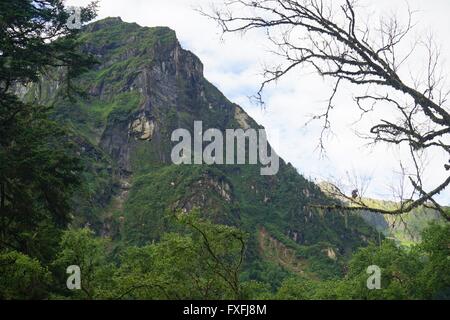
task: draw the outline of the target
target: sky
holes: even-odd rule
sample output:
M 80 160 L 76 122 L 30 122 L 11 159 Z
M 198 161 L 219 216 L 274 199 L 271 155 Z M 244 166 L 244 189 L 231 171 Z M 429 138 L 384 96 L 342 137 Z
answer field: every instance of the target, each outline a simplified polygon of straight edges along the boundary
M 336 108 L 332 115 L 332 133 L 326 138 L 326 155 L 317 150 L 322 123 L 316 122 L 305 125 L 313 113 L 319 112 L 326 107 L 332 83 L 310 73 L 292 72 L 264 92 L 265 107 L 263 108 L 248 97 L 254 96 L 263 80 L 262 72 L 265 65 L 272 65 L 278 61 L 263 32 L 249 32 L 245 34 L 223 34 L 215 22 L 199 14 L 195 9 L 202 8 L 207 11 L 212 4 L 221 5 L 221 0 L 100 0 L 99 18 L 120 16 L 125 22 L 135 22 L 142 26 L 167 26 L 175 30 L 182 46 L 196 54 L 203 61 L 205 77 L 222 91 L 228 99 L 242 106 L 247 113 L 266 128 L 270 140 L 279 155 L 296 167 L 300 173 L 314 181 L 324 180 L 350 187 L 356 184 L 360 187 L 363 180 L 366 188 L 366 196 L 391 200 L 399 186 L 399 159 L 405 159 L 405 150 L 384 146 L 368 147 L 366 141 L 358 137 L 355 132 L 367 133 L 367 123 L 353 124 L 358 118 L 357 108 L 353 102 L 354 88 L 346 85 L 335 101 Z M 448 41 L 450 0 L 408 0 L 409 6 L 415 10 L 418 24 L 414 30 L 414 36 L 432 33 L 441 47 L 444 70 L 450 60 L 450 45 Z M 438 185 L 445 173 L 443 163 L 448 160 L 439 151 L 428 154 L 425 186 L 431 189 Z M 368 11 L 384 14 L 397 13 L 401 19 L 405 17 L 405 0 L 362 1 Z M 408 70 L 417 70 L 423 63 L 423 56 L 419 53 L 412 60 Z M 450 189 L 446 189 L 438 198 L 443 204 L 450 205 Z M 85 5 L 90 1 L 82 0 L 66 0 L 67 5 Z

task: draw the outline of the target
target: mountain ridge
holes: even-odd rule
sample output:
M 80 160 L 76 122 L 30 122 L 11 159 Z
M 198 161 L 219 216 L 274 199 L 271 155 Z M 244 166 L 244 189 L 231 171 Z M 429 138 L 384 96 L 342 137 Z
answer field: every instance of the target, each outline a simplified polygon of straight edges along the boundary
M 88 188 L 77 193 L 74 203 L 74 225 L 89 225 L 100 235 L 111 237 L 118 243 L 142 245 L 159 239 L 164 232 L 175 230 L 165 217 L 172 212 L 198 210 L 213 222 L 237 226 L 250 234 L 246 260 L 248 264 L 285 261 L 281 260 L 270 261 L 259 249 L 267 247 L 259 239 L 276 239 L 279 243 L 274 247 L 290 254 L 294 265 L 286 269 L 297 270 L 299 265 L 306 266 L 308 272 L 319 277 L 332 277 L 343 272 L 345 262 L 354 249 L 379 240 L 376 232 L 356 215 L 310 208 L 309 203 L 332 201 L 312 182 L 305 179 L 289 164 L 280 159 L 280 170 L 275 176 L 260 176 L 258 166 L 246 165 L 173 165 L 169 159 L 172 143 L 170 136 L 174 129 L 185 128 L 192 132 L 194 120 L 203 120 L 204 128 L 233 129 L 262 128 L 236 104 L 231 102 L 203 76 L 203 64 L 193 53 L 182 48 L 174 31 L 166 27 L 144 27 L 123 22 L 118 18 L 107 18 L 87 25 L 81 32 L 79 41 L 83 52 L 93 55 L 98 61 L 97 65 L 74 81 L 84 94 L 75 101 L 61 98 L 58 71 L 54 81 L 47 80 L 29 88 L 26 97 L 55 105 L 54 118 L 71 128 L 87 170 L 85 177 Z

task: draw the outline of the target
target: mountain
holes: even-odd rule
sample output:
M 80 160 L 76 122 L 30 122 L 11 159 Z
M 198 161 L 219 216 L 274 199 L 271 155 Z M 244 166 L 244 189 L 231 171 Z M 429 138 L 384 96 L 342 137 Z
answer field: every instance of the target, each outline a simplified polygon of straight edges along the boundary
M 281 160 L 278 174 L 271 176 L 260 176 L 260 167 L 255 165 L 174 165 L 170 156 L 174 144 L 170 138 L 174 129 L 183 128 L 193 132 L 194 121 L 201 120 L 204 128 L 216 128 L 223 131 L 228 128 L 261 128 L 241 107 L 229 101 L 220 91 L 203 77 L 203 64 L 194 54 L 182 48 L 173 30 L 165 27 L 142 27 L 133 23 L 125 23 L 119 18 L 107 18 L 86 26 L 81 33 L 79 41 L 83 52 L 93 55 L 99 61 L 96 66 L 74 80 L 74 84 L 82 94 L 75 99 L 64 98 L 63 69 L 55 69 L 48 73 L 39 84 L 30 85 L 22 94 L 25 99 L 54 105 L 53 117 L 71 129 L 71 138 L 77 145 L 86 170 L 84 177 L 86 187 L 79 190 L 73 200 L 74 226 L 88 225 L 100 235 L 112 238 L 117 245 L 142 245 L 159 239 L 164 232 L 177 230 L 166 217 L 177 211 L 188 213 L 194 208 L 216 223 L 236 226 L 250 234 L 246 257 L 246 268 L 249 278 L 257 278 L 259 269 L 274 266 L 283 270 L 323 278 L 342 274 L 345 262 L 356 248 L 378 241 L 378 233 L 357 215 L 313 209 L 310 204 L 334 202 L 319 187 L 301 176 L 292 165 Z

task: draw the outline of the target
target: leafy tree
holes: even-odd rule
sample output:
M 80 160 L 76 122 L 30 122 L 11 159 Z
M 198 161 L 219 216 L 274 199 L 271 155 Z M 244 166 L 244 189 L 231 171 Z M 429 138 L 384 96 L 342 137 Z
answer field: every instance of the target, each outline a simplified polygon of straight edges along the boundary
M 349 298 L 364 299 L 406 299 L 416 297 L 415 289 L 417 288 L 417 274 L 424 267 L 418 255 L 413 252 L 409 252 L 401 247 L 397 247 L 392 241 L 384 241 L 380 247 L 374 245 L 361 249 L 355 254 L 350 262 L 348 278 L 349 282 L 345 283 L 345 287 L 349 293 Z M 377 265 L 381 270 L 381 290 L 369 290 L 367 287 L 367 280 L 369 276 L 367 273 L 367 268 L 372 265 Z
M 422 252 L 426 259 L 426 263 L 424 268 L 418 276 L 418 280 L 420 284 L 422 296 L 426 298 L 450 299 L 450 227 L 448 224 L 444 225 L 439 225 L 435 224 L 424 231 L 422 235 L 423 239 L 422 243 L 418 245 L 419 252 Z
M 233 293 L 234 298 L 240 299 L 242 296 L 239 276 L 244 258 L 246 249 L 245 242 L 246 236 L 243 232 L 236 228 L 228 226 L 215 224 L 207 220 L 199 219 L 196 214 L 192 214 L 179 216 L 180 221 L 193 230 L 193 236 L 197 243 L 201 244 L 200 249 L 204 258 L 203 262 L 209 268 L 221 279 L 226 283 Z
M 18 115 L 6 126 L 2 126 L 1 142 L 0 155 L 0 174 L 2 194 L 0 217 L 1 231 L 0 246 L 7 247 L 47 260 L 50 252 L 40 251 L 44 246 L 36 240 L 42 239 L 41 233 L 55 226 L 59 228 L 65 226 L 68 220 L 70 210 L 68 202 L 72 188 L 78 184 L 78 174 L 81 169 L 76 158 L 68 154 L 71 147 L 70 142 L 64 142 L 64 131 L 53 122 L 48 119 L 47 114 L 35 107 L 23 105 L 22 111 L 28 110 Z M 46 239 L 47 250 L 51 248 L 50 239 Z
M 241 274 L 241 279 L 245 282 L 251 282 L 256 281 L 265 284 L 269 287 L 267 291 L 271 293 L 276 291 L 281 285 L 284 280 L 289 277 L 290 273 L 282 267 L 276 263 L 270 261 L 258 259 L 255 254 L 253 258 L 254 261 L 246 264 Z M 246 256 L 248 260 L 248 252 Z
M 72 191 L 79 181 L 78 177 L 81 170 L 78 160 L 74 156 L 74 149 L 64 129 L 49 119 L 49 108 L 24 102 L 17 94 L 29 83 L 38 81 L 39 77 L 55 67 L 65 72 L 67 92 L 73 89 L 70 79 L 83 71 L 92 63 L 92 59 L 76 51 L 76 30 L 70 30 L 66 24 L 70 14 L 64 10 L 63 0 L 46 0 L 38 1 L 26 0 L 14 1 L 0 1 L 0 187 L 0 248 L 9 248 L 35 256 L 46 261 L 50 260 L 54 246 L 50 244 L 57 232 L 53 230 L 48 236 L 41 235 L 49 229 L 58 229 L 65 226 L 69 220 L 70 209 L 68 203 Z M 89 21 L 95 16 L 95 3 L 82 10 L 81 21 Z
M 262 295 L 263 285 L 255 282 L 247 282 L 244 286 L 240 283 L 239 274 L 244 251 L 244 235 L 235 228 L 211 223 L 194 215 L 180 217 L 181 224 L 188 227 L 187 234 L 171 233 L 164 234 L 159 242 L 140 247 L 126 247 L 120 254 L 117 262 L 113 255 L 109 241 L 94 236 L 93 232 L 88 229 L 69 230 L 64 232 L 56 259 L 51 265 L 57 284 L 54 288 L 55 298 L 96 299 L 229 299 L 247 296 Z M 66 268 L 72 265 L 80 266 L 81 273 L 81 290 L 67 291 L 66 286 Z
M 449 235 L 450 228 L 447 224 L 443 225 L 435 224 L 426 229 L 422 234 L 423 242 L 411 248 L 399 247 L 390 241 L 385 241 L 379 246 L 372 245 L 361 249 L 356 252 L 349 263 L 349 271 L 345 278 L 323 281 L 297 276 L 287 278 L 280 287 L 275 297 L 279 299 L 381 299 L 385 300 L 394 299 L 448 299 L 450 285 L 449 272 L 450 268 Z M 366 269 L 371 265 L 375 265 L 381 268 L 381 288 L 377 290 L 368 290 L 367 285 L 367 280 L 369 276 Z
M 8 251 L 0 253 L 0 299 L 44 299 L 48 297 L 51 280 L 50 272 L 44 267 L 40 263 L 37 259 L 34 259 L 16 251 Z
M 308 300 L 313 298 L 318 286 L 318 282 L 307 278 L 298 276 L 299 277 L 291 277 L 285 280 L 282 285 L 279 289 L 276 296 L 277 299 L 288 300 Z
M 214 224 L 199 217 L 195 212 L 188 215 L 179 215 L 178 219 L 180 223 L 188 228 L 188 233 L 184 235 L 173 233 L 166 233 L 159 242 L 140 248 L 131 248 L 121 257 L 121 266 L 115 278 L 117 285 L 122 293 L 118 296 L 122 298 L 169 299 L 224 299 L 239 298 L 243 296 L 242 287 L 239 277 L 245 249 L 244 234 L 236 228 Z
M 115 271 L 115 265 L 111 262 L 111 258 L 108 253 L 108 240 L 101 238 L 96 238 L 91 230 L 86 229 L 69 230 L 64 232 L 60 243 L 61 250 L 52 264 L 52 268 L 57 279 L 59 280 L 58 285 L 59 292 L 70 297 L 78 299 L 89 299 L 100 298 L 111 291 L 111 278 Z M 68 295 L 68 289 L 66 292 L 66 280 L 68 276 L 66 272 L 67 267 L 74 265 L 80 267 L 81 277 L 81 290 L 73 290 Z

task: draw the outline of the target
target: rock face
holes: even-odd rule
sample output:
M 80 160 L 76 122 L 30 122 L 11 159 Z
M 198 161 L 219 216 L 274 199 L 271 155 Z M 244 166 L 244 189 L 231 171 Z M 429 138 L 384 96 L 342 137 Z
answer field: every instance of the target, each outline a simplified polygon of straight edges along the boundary
M 155 123 L 153 119 L 151 117 L 150 119 L 144 114 L 143 114 L 131 123 L 129 131 L 129 134 L 141 140 L 151 140 L 154 134 L 155 130 Z
M 82 81 L 91 97 L 103 101 L 112 101 L 119 95 L 136 95 L 140 98 L 137 104 L 118 117 L 108 117 L 104 130 L 100 138 L 100 146 L 111 155 L 125 172 L 133 172 L 130 155 L 139 148 L 139 142 L 134 140 L 151 140 L 159 161 L 168 163 L 170 159 L 170 133 L 177 128 L 191 129 L 194 120 L 203 120 L 205 126 L 222 129 L 239 126 L 246 128 L 257 125 L 240 107 L 231 103 L 203 77 L 203 64 L 194 54 L 183 49 L 176 38 L 175 32 L 166 27 L 142 28 L 135 24 L 124 23 L 118 18 L 110 18 L 88 25 L 84 33 L 83 50 L 95 56 L 99 63 L 95 70 L 83 77 Z M 111 39 L 108 32 L 114 35 Z
M 251 123 L 251 119 L 249 117 L 240 107 L 236 106 L 235 109 L 235 119 L 241 127 L 245 130 L 251 128 L 251 125 L 248 123 Z
M 56 117 L 63 122 L 68 121 L 80 135 L 85 136 L 113 162 L 113 175 L 117 174 L 115 187 L 98 181 L 96 175 L 92 178 L 96 189 L 92 192 L 99 193 L 106 188 L 116 191 L 111 201 L 120 205 L 113 206 L 118 213 L 107 212 L 107 234 L 132 243 L 143 244 L 158 238 L 169 228 L 165 218 L 168 211 L 181 210 L 187 213 L 194 209 L 200 209 L 202 214 L 219 223 L 233 224 L 255 235 L 264 227 L 265 238 L 277 240 L 277 248 L 284 248 L 293 258 L 298 250 L 303 250 L 301 261 L 324 257 L 323 248 L 338 248 L 335 256 L 345 253 L 352 248 L 363 245 L 377 236 L 357 217 L 351 217 L 348 227 L 340 214 L 318 212 L 310 208 L 307 204 L 330 201 L 316 185 L 300 176 L 292 166 L 280 160 L 280 170 L 276 176 L 260 176 L 260 166 L 248 165 L 178 166 L 171 164 L 170 155 L 173 144 L 170 139 L 174 129 L 183 128 L 193 131 L 194 121 L 203 120 L 203 129 L 216 128 L 223 131 L 228 128 L 256 128 L 260 127 L 243 109 L 227 100 L 218 90 L 203 77 L 203 64 L 193 53 L 183 49 L 176 38 L 175 32 L 165 27 L 147 28 L 123 22 L 117 18 L 108 18 L 87 26 L 80 36 L 83 51 L 99 60 L 97 66 L 76 80 L 78 84 L 88 95 L 76 103 L 58 100 L 55 92 Z M 86 221 L 95 216 L 94 211 L 85 216 Z M 256 252 L 256 237 L 252 243 Z
M 326 251 L 326 253 L 328 257 L 329 258 L 333 260 L 336 260 L 337 258 L 335 251 L 331 248 L 327 248 Z

